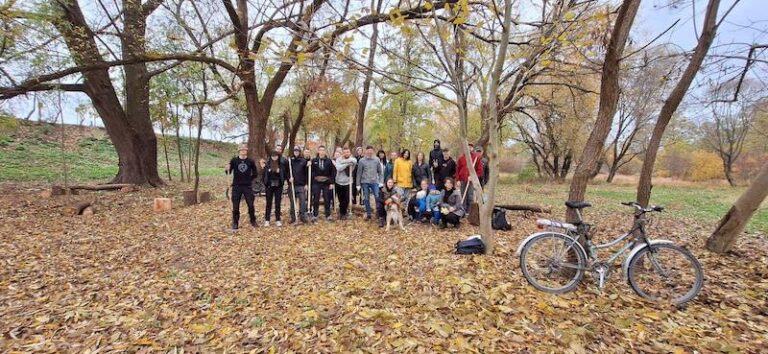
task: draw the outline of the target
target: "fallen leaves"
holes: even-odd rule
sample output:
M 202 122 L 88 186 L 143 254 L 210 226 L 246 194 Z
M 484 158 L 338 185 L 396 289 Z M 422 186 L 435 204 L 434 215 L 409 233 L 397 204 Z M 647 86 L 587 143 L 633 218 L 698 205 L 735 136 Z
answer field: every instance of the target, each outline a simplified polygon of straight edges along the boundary
M 462 353 L 517 352 L 756 352 L 766 347 L 768 286 L 765 280 L 768 249 L 765 239 L 746 238 L 737 249 L 738 257 L 717 257 L 689 243 L 704 265 L 708 280 L 701 295 L 684 310 L 644 302 L 614 273 L 603 293 L 596 293 L 590 276 L 574 293 L 557 296 L 538 292 L 524 282 L 513 254 L 515 247 L 536 225 L 511 213 L 516 229 L 498 233 L 497 253 L 493 256 L 453 256 L 452 244 L 474 231 L 465 224 L 458 232 L 411 224 L 406 232 L 387 233 L 361 220 L 311 226 L 249 229 L 228 233 L 229 203 L 222 200 L 154 215 L 147 207 L 155 196 L 176 196 L 177 186 L 160 190 L 144 189 L 132 194 L 98 193 L 102 211 L 89 218 L 62 218 L 57 212 L 65 201 L 55 198 L 13 204 L 13 197 L 0 200 L 0 264 L 0 352 L 84 352 L 107 351 L 242 352 L 458 352 Z M 693 220 L 681 219 L 671 240 L 698 235 L 685 231 L 700 228 Z M 610 231 L 625 226 L 626 219 L 600 225 Z

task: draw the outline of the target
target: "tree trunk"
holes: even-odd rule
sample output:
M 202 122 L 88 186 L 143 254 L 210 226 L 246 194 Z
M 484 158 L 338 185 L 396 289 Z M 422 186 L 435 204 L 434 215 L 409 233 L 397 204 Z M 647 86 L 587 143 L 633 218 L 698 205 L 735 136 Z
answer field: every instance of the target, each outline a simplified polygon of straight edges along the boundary
M 618 169 L 618 167 L 615 163 L 611 165 L 608 176 L 606 180 L 607 183 L 612 183 L 614 179 Z
M 736 186 L 735 181 L 733 177 L 733 171 L 732 173 L 733 167 L 733 162 L 731 161 L 725 161 L 724 164 L 724 174 L 728 182 L 731 187 L 735 187 Z
M 725 253 L 732 249 L 748 222 L 755 212 L 759 209 L 761 204 L 768 194 L 768 163 L 764 164 L 759 173 L 750 185 L 733 205 L 728 212 L 720 221 L 716 229 L 706 242 L 706 248 L 712 252 L 721 253 Z
M 184 162 L 182 151 L 182 147 L 180 135 L 180 122 L 179 117 L 177 111 L 176 120 L 175 132 L 176 136 L 176 142 L 179 160 L 180 170 L 180 179 L 183 183 L 185 181 Z
M 571 183 L 568 199 L 576 201 L 584 200 L 587 184 L 595 173 L 600 158 L 616 112 L 620 89 L 619 85 L 620 65 L 626 43 L 641 0 L 624 0 L 619 10 L 617 18 L 613 28 L 603 64 L 601 82 L 599 108 L 595 124 L 582 153 Z M 566 219 L 570 222 L 576 221 L 577 217 L 575 210 L 568 209 Z
M 198 106 L 198 118 L 197 133 L 195 151 L 194 172 L 195 176 L 194 183 L 194 187 L 195 203 L 197 203 L 197 197 L 199 189 L 200 174 L 199 171 L 199 160 L 200 150 L 201 136 L 203 125 L 203 114 L 204 106 Z M 204 100 L 207 100 L 207 94 L 204 95 Z M 202 84 L 205 86 L 205 83 Z
M 163 149 L 166 163 L 167 175 L 169 181 L 172 181 L 172 178 L 170 168 L 169 158 L 167 146 L 167 137 L 165 133 L 165 129 L 164 118 L 161 118 L 160 120 L 161 140 L 163 145 Z
M 107 69 L 82 72 L 85 91 L 102 120 L 108 135 L 116 150 L 119 161 L 118 172 L 112 183 L 126 183 L 159 185 L 163 183 L 157 172 L 157 152 L 156 137 L 149 119 L 148 82 L 146 76 L 141 76 L 141 72 L 146 73 L 146 66 L 143 72 L 136 67 L 126 68 L 126 106 L 125 110 L 118 98 Z M 61 34 L 76 64 L 81 65 L 97 64 L 104 62 L 99 51 L 93 32 L 87 24 L 78 2 L 74 1 L 59 1 L 54 3 L 61 11 L 61 16 L 54 19 L 53 23 Z M 133 31 L 134 19 L 126 11 L 125 16 L 126 31 L 121 38 L 128 36 L 138 36 L 123 42 L 123 46 L 130 46 L 136 43 L 143 43 L 143 26 L 139 26 L 139 31 Z M 142 77 L 138 78 L 132 74 L 137 74 Z
M 652 177 L 654 166 L 663 135 L 667 126 L 700 68 L 716 35 L 717 25 L 717 16 L 720 0 L 709 0 L 707 7 L 703 30 L 700 36 L 696 47 L 687 66 L 680 79 L 664 102 L 655 125 L 647 147 L 638 184 L 636 200 L 641 206 L 647 206 L 650 199 L 652 184 Z
M 370 86 L 372 78 L 374 62 L 378 41 L 378 27 L 375 22 L 372 26 L 372 34 L 370 40 L 370 46 L 366 72 L 363 86 L 363 90 L 357 112 L 357 122 L 355 138 L 355 146 L 359 147 L 363 146 L 364 140 L 364 134 L 365 116 L 369 95 Z M 371 10 L 377 13 L 379 12 L 381 8 L 382 0 L 378 0 L 378 5 L 376 4 L 377 0 L 371 0 Z

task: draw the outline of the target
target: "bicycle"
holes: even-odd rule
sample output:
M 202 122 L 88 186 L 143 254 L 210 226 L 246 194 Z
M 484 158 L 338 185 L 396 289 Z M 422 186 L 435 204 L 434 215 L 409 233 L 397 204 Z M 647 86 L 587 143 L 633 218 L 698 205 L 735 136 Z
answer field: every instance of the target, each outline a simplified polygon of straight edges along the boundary
M 602 290 L 612 270 L 614 261 L 631 249 L 622 266 L 623 275 L 635 293 L 646 299 L 654 301 L 669 301 L 676 305 L 682 305 L 696 297 L 703 285 L 703 271 L 701 265 L 691 252 L 666 240 L 651 240 L 646 233 L 646 227 L 650 221 L 646 214 L 654 212 L 661 212 L 665 209 L 660 206 L 643 207 L 635 202 L 621 203 L 635 208 L 633 226 L 629 231 L 604 244 L 593 244 L 592 239 L 592 225 L 585 223 L 582 218 L 581 210 L 592 205 L 588 202 L 569 201 L 564 204 L 576 212 L 577 222 L 567 223 L 544 219 L 537 220 L 537 226 L 545 231 L 532 234 L 522 242 L 517 251 L 520 257 L 520 267 L 527 281 L 538 290 L 555 294 L 567 293 L 575 289 L 582 280 L 585 272 L 590 271 L 598 280 L 598 289 Z M 629 241 L 604 261 L 598 258 L 598 250 L 610 248 L 625 240 Z M 652 289 L 660 284 L 660 290 Z M 675 293 L 683 291 L 681 296 Z M 534 258 L 540 255 L 544 257 Z

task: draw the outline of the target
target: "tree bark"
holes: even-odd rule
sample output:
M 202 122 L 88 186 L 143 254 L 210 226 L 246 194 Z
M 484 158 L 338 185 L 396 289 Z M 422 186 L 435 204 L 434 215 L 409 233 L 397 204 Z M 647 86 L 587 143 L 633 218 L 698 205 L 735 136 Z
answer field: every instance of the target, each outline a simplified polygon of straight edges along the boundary
M 165 133 L 165 122 L 164 124 L 165 117 L 162 117 L 160 120 L 161 140 L 163 145 L 163 149 L 166 163 L 167 175 L 169 181 L 172 181 L 172 178 L 170 168 L 169 158 L 167 144 L 167 137 Z
M 768 194 L 768 162 L 762 166 L 759 173 L 750 185 L 733 205 L 728 212 L 720 221 L 717 227 L 710 237 L 706 240 L 706 248 L 710 251 L 723 254 L 730 251 L 735 244 L 749 220 L 760 207 L 761 204 Z
M 661 140 L 668 124 L 698 72 L 715 37 L 717 29 L 717 16 L 720 0 L 709 0 L 707 7 L 703 29 L 693 54 L 685 70 L 677 83 L 665 101 L 662 107 L 655 125 L 644 157 L 643 164 L 637 189 L 636 201 L 643 206 L 647 206 L 650 200 L 653 170 Z
M 583 150 L 570 185 L 569 200 L 582 201 L 586 192 L 587 184 L 595 173 L 607 138 L 616 112 L 620 89 L 619 85 L 620 65 L 626 43 L 641 0 L 624 0 L 619 9 L 617 18 L 613 28 L 603 64 L 601 82 L 599 109 L 593 129 Z M 577 216 L 574 210 L 568 209 L 566 219 L 570 222 L 576 221 Z

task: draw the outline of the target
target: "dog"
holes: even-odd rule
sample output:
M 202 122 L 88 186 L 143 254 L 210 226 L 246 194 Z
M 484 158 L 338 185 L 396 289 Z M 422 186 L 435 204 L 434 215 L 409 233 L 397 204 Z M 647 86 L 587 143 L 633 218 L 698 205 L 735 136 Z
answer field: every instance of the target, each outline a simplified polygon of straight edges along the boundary
M 405 230 L 403 223 L 402 210 L 399 198 L 396 195 L 387 200 L 385 208 L 386 212 L 386 232 L 390 231 L 390 227 L 392 223 L 399 225 L 400 230 Z

